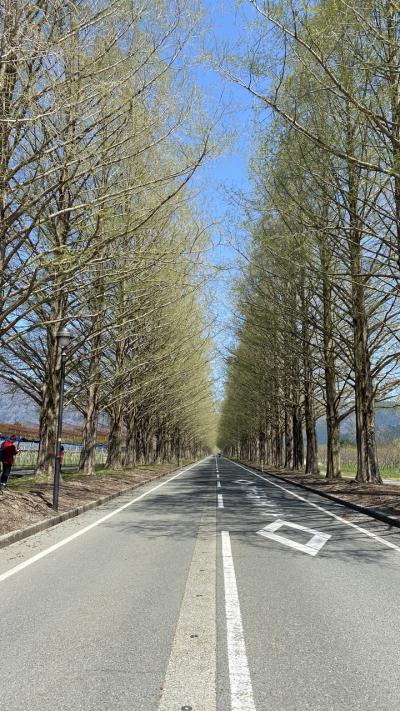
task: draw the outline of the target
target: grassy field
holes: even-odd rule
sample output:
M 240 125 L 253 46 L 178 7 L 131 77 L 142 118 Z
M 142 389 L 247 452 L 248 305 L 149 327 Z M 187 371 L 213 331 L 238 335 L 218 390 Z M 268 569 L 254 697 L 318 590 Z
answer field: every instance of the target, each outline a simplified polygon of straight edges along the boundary
M 392 440 L 394 441 L 378 444 L 378 457 L 382 477 L 388 479 L 400 479 L 400 440 Z M 343 475 L 355 476 L 357 460 L 357 452 L 355 446 L 349 445 L 341 445 L 341 467 Z M 320 465 L 323 470 L 326 465 L 326 445 L 320 445 L 319 450 L 319 457 Z
M 173 460 L 169 463 L 159 463 L 141 464 L 134 467 L 128 466 L 121 470 L 113 470 L 105 469 L 103 464 L 96 464 L 96 477 L 119 480 L 124 477 L 124 472 L 129 473 L 133 471 L 156 471 L 164 467 L 178 467 L 178 462 Z M 34 476 L 24 476 L 22 477 L 11 477 L 8 483 L 9 487 L 21 491 L 28 488 L 37 483 Z M 87 476 L 78 472 L 78 469 L 62 470 L 62 479 L 64 482 L 73 481 L 87 481 Z M 179 466 L 183 467 L 191 463 L 194 460 L 180 460 Z M 18 467 L 14 467 L 12 471 L 18 471 Z
M 24 451 L 23 449 L 24 443 L 21 443 L 22 451 L 18 454 L 13 470 L 15 471 L 19 469 L 28 469 L 35 466 L 37 458 L 37 451 Z M 65 454 L 64 465 L 67 467 L 74 466 L 78 466 L 80 457 L 79 451 L 75 452 L 66 450 Z M 104 465 L 107 457 L 107 451 L 104 449 L 98 449 L 96 452 L 96 464 Z

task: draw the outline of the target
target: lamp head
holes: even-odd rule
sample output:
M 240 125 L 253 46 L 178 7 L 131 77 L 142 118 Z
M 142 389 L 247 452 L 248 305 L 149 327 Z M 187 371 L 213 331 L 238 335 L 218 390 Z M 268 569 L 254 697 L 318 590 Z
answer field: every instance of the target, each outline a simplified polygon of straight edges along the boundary
M 64 327 L 65 328 L 60 328 L 60 329 L 57 334 L 57 339 L 59 347 L 63 350 L 65 350 L 69 344 L 72 337 L 71 333 L 68 329 Z

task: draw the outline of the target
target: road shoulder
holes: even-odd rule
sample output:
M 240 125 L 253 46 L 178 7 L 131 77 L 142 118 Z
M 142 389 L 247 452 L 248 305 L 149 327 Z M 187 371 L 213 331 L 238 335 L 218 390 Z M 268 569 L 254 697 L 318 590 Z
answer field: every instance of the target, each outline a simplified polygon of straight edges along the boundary
M 61 510 L 58 514 L 52 510 L 50 504 L 49 492 L 43 492 L 39 485 L 33 485 L 28 492 L 11 489 L 6 491 L 0 498 L 0 549 L 11 544 L 53 527 L 61 523 L 107 503 L 116 498 L 126 495 L 144 485 L 163 478 L 178 471 L 175 464 L 161 465 L 157 468 L 146 468 L 121 473 L 120 478 L 88 477 L 78 481 L 67 481 L 61 485 Z M 65 492 L 73 488 L 72 498 Z M 107 490 L 111 493 L 104 495 Z M 99 497 L 99 492 L 104 493 Z M 75 502 L 75 506 L 70 504 Z

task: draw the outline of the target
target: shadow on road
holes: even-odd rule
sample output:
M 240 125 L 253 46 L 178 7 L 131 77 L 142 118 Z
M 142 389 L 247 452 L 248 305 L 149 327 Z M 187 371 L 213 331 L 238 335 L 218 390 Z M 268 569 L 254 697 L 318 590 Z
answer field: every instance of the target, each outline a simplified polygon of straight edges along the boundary
M 333 557 L 351 563 L 357 561 L 385 566 L 392 564 L 397 567 L 400 562 L 399 553 L 368 537 L 361 532 L 341 522 L 276 488 L 232 467 L 228 462 L 220 462 L 221 489 L 216 490 L 216 476 L 214 471 L 195 473 L 172 482 L 168 486 L 128 508 L 129 515 L 112 519 L 107 525 L 122 532 L 154 539 L 166 536 L 184 539 L 196 537 L 202 515 L 206 510 L 216 506 L 217 493 L 222 493 L 225 508 L 217 511 L 217 531 L 228 530 L 234 538 L 249 546 L 265 550 L 272 555 L 286 556 L 288 561 L 293 557 L 304 556 L 304 554 L 262 537 L 256 533 L 277 518 L 302 525 L 329 535 L 331 539 L 327 542 L 315 558 L 309 557 L 310 562 L 319 564 Z M 317 504 L 334 513 L 400 546 L 400 533 L 385 524 L 370 520 L 334 503 L 318 500 Z M 282 534 L 303 542 L 310 538 L 308 534 L 284 530 Z M 251 481 L 249 485 L 235 483 L 238 479 Z

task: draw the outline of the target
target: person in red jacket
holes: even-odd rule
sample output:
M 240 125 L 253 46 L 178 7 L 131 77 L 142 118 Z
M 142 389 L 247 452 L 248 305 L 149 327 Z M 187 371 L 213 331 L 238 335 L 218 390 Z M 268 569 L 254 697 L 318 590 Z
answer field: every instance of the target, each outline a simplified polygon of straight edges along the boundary
M 8 478 L 10 474 L 12 466 L 15 460 L 15 456 L 19 453 L 19 449 L 15 445 L 16 440 L 16 436 L 12 435 L 9 439 L 2 443 L 1 447 L 2 451 L 2 472 L 0 480 L 0 486 L 2 490 L 7 484 Z

